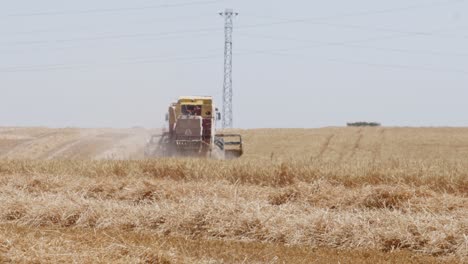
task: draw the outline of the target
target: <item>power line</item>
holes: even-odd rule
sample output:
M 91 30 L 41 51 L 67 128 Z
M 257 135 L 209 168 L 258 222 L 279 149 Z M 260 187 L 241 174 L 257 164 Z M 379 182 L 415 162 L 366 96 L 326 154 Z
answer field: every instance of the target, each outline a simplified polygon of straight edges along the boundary
M 317 43 L 309 48 L 316 47 L 339 46 L 350 48 L 365 49 L 371 49 L 381 51 L 386 51 L 399 53 L 410 54 L 422 54 L 438 56 L 450 56 L 454 57 L 463 56 L 461 57 L 468 56 L 468 53 L 444 52 L 439 51 L 423 50 L 417 50 L 396 48 L 374 47 L 374 46 L 354 44 L 354 43 L 367 42 L 369 40 L 361 40 L 345 42 L 331 42 L 311 40 L 300 39 L 287 37 L 277 36 L 273 36 L 253 34 L 239 33 L 240 36 L 255 38 L 261 38 L 275 40 L 283 40 L 299 42 L 308 43 Z
M 65 39 L 47 40 L 18 41 L 8 42 L 1 42 L 0 45 L 33 45 L 55 43 L 77 42 L 88 41 L 111 40 L 123 39 L 142 38 L 151 38 L 168 36 L 175 35 L 184 35 L 192 33 L 207 33 L 221 31 L 223 30 L 221 29 L 213 27 L 212 28 L 208 28 L 189 30 L 170 31 L 164 32 L 146 33 L 126 34 L 112 35 L 92 37 L 72 38 Z M 436 34 L 439 30 L 427 32 L 398 32 L 405 35 L 404 36 L 396 35 L 367 39 L 364 41 L 375 40 L 383 40 L 396 38 L 410 36 L 427 36 Z M 254 24 L 238 27 L 241 29 L 246 29 L 267 26 L 269 26 L 277 23 L 269 23 L 267 24 Z M 468 38 L 468 36 L 463 36 L 461 37 Z M 157 38 L 160 39 L 165 39 L 163 38 Z
M 187 62 L 194 62 L 208 60 L 217 58 L 218 59 L 223 57 L 218 53 L 210 55 L 188 56 L 165 57 L 161 57 L 145 58 L 138 59 L 125 61 L 118 61 L 110 63 L 87 63 L 65 64 L 28 65 L 0 68 L 0 73 L 11 73 L 34 72 L 46 72 L 50 71 L 73 70 L 79 69 L 102 68 L 106 68 L 117 67 L 127 65 L 133 65 L 154 64 L 172 62 L 182 61 Z
M 376 15 L 384 13 L 391 13 L 405 11 L 415 9 L 427 8 L 431 7 L 449 5 L 465 2 L 467 0 L 455 0 L 451 1 L 439 1 L 423 4 L 414 5 L 402 7 L 392 8 L 387 9 L 369 10 L 356 12 L 352 12 L 326 16 L 310 18 L 292 19 L 281 19 L 282 21 L 275 22 L 263 24 L 266 25 L 270 25 L 293 24 L 318 21 L 319 22 L 324 20 L 345 18 L 346 17 L 357 17 L 371 15 Z M 252 16 L 254 17 L 272 19 L 278 20 L 279 19 L 266 16 Z
M 384 31 L 402 34 L 407 34 L 404 36 L 396 35 L 372 38 L 365 40 L 361 40 L 349 42 L 317 42 L 321 45 L 308 46 L 296 48 L 291 50 L 305 49 L 320 46 L 341 46 L 361 48 L 371 48 L 379 50 L 383 50 L 396 52 L 409 53 L 414 51 L 402 49 L 374 47 L 370 47 L 362 45 L 357 45 L 352 43 L 366 42 L 373 40 L 377 40 L 390 39 L 409 36 L 432 35 L 434 32 L 409 32 L 386 28 L 366 27 L 362 26 L 337 24 L 333 23 L 317 22 L 310 21 L 310 19 L 300 19 L 298 20 L 291 20 L 278 22 L 258 24 L 249 25 L 238 27 L 241 29 L 247 29 L 251 28 L 282 24 L 299 23 L 314 23 L 344 27 L 369 29 L 379 31 Z M 111 39 L 136 38 L 143 37 L 160 37 L 161 40 L 172 35 L 192 33 L 207 33 L 213 31 L 220 31 L 220 28 L 204 28 L 206 29 L 175 31 L 169 32 L 151 33 L 129 34 L 113 35 L 97 37 L 77 38 L 56 40 L 54 41 L 30 41 L 3 43 L 4 44 L 29 45 L 30 44 L 44 44 L 56 42 L 72 42 Z M 382 10 L 366 11 L 355 13 L 350 13 L 344 15 L 346 16 L 352 16 L 369 15 L 373 13 L 386 13 L 438 5 L 464 2 L 464 0 L 454 1 L 434 2 L 431 4 L 417 5 L 406 7 Z M 59 65 L 53 65 L 45 68 L 54 70 L 62 68 L 63 69 L 71 67 L 64 64 Z M 434 51 L 421 51 L 419 52 L 435 55 L 448 55 L 445 53 Z M 154 61 L 146 61 L 134 62 L 137 63 L 157 63 L 158 60 Z M 466 56 L 466 54 L 458 54 L 454 53 L 449 56 Z M 121 7 L 120 9 L 112 9 L 108 12 L 123 11 Z M 253 54 L 263 54 L 269 51 L 259 51 Z M 21 70 L 21 68 L 13 68 L 9 70 Z M 280 51 L 287 51 L 291 49 L 282 49 Z M 202 1 L 205 2 L 217 2 L 215 1 Z M 98 10 L 90 10 L 94 12 Z M 44 67 L 40 65 L 36 67 Z M 333 18 L 332 16 L 327 18 Z M 275 50 L 269 52 L 275 52 Z
M 322 20 L 345 17 L 350 17 L 376 14 L 383 13 L 388 13 L 420 8 L 426 8 L 435 6 L 446 5 L 464 2 L 467 0 L 456 0 L 452 1 L 439 1 L 426 4 L 414 5 L 410 6 L 387 9 L 374 10 L 354 12 L 321 17 L 301 19 L 278 18 L 266 16 L 252 16 L 255 17 L 277 20 L 281 20 L 276 22 L 264 23 L 247 25 L 238 27 L 241 29 L 287 24 L 304 23 L 318 24 L 348 28 L 352 28 L 365 30 L 382 31 L 417 34 L 426 35 L 428 34 L 425 32 L 409 32 L 396 29 L 386 28 L 375 28 L 357 25 L 329 23 L 316 20 Z M 68 11 L 69 12 L 76 12 L 80 13 L 85 12 L 106 12 L 130 10 L 135 10 L 157 8 L 172 7 L 189 5 L 206 4 L 219 2 L 225 0 L 212 0 L 208 1 L 190 2 L 174 4 L 166 4 L 153 6 L 135 7 L 120 8 L 100 9 L 95 9 L 76 11 Z M 18 34 L 28 34 L 54 32 L 54 30 L 43 29 L 43 30 L 20 32 L 10 32 L 2 33 L 11 35 Z M 58 13 L 67 13 L 67 11 L 59 12 L 43 12 L 20 14 L 13 15 L 11 16 L 44 15 L 52 15 Z M 185 17 L 170 20 L 193 19 Z M 61 31 L 69 30 L 65 29 L 61 29 Z M 166 21 L 164 20 L 156 20 L 159 21 Z
M 122 58 L 111 63 L 98 63 L 94 64 L 90 63 L 79 63 L 67 64 L 63 63 L 57 64 L 27 65 L 21 65 L 5 67 L 0 69 L 0 71 L 10 71 L 34 69 L 60 69 L 63 67 L 68 68 L 97 65 L 95 66 L 104 65 L 113 65 L 120 64 L 124 65 L 135 64 L 144 64 L 157 62 L 185 60 L 187 57 L 178 55 L 159 55 L 157 56 L 131 57 Z M 199 58 L 213 57 L 213 55 L 220 57 L 219 49 L 217 48 L 215 49 L 205 49 L 204 51 L 205 53 L 194 57 Z M 186 50 L 184 52 L 192 54 L 200 50 Z M 192 57 L 188 57 L 189 61 Z M 179 54 L 180 52 L 176 53 Z
M 264 54 L 268 53 L 272 54 L 276 52 L 274 55 L 279 55 L 278 52 L 282 52 L 294 50 L 295 51 L 313 48 L 313 47 L 330 46 L 341 46 L 361 48 L 369 48 L 396 52 L 409 53 L 415 51 L 411 50 L 390 48 L 373 47 L 353 44 L 353 43 L 366 42 L 373 39 L 360 40 L 344 42 L 329 42 L 302 40 L 302 39 L 283 37 L 268 36 L 262 35 L 251 35 L 242 33 L 239 35 L 243 35 L 273 39 L 280 39 L 291 40 L 310 43 L 317 43 L 317 44 L 298 47 L 272 50 L 268 51 L 268 50 L 257 51 L 253 53 L 249 52 L 248 54 Z M 21 66 L 5 68 L 0 70 L 4 72 L 16 72 L 24 70 L 29 71 L 41 71 L 67 69 L 72 69 L 78 66 L 69 66 L 66 64 L 55 64 L 53 65 Z M 185 57 L 175 58 L 171 58 L 162 60 L 158 56 L 155 61 L 147 57 L 144 58 L 132 58 L 137 61 L 123 63 L 126 64 L 132 64 L 155 63 L 172 60 L 176 61 L 185 59 Z M 421 53 L 427 53 L 433 55 L 448 56 L 468 56 L 464 53 L 444 53 L 436 51 L 418 51 Z M 400 36 L 391 36 L 386 38 L 402 37 Z M 281 54 L 281 56 L 289 56 L 286 54 Z M 456 72 L 463 72 L 465 71 L 456 70 Z M 90 64 L 84 64 L 89 68 Z M 375 39 L 383 39 L 382 37 Z M 409 68 L 414 68 L 411 65 Z M 209 55 L 210 58 L 214 56 Z M 238 55 L 244 55 L 243 53 Z
M 299 50 L 300 49 L 293 49 L 271 50 L 244 50 L 244 52 L 235 55 L 243 56 L 248 55 L 262 54 L 279 56 L 296 57 L 302 58 L 306 57 L 312 57 L 320 59 L 326 61 L 342 63 L 347 64 L 368 66 L 378 68 L 391 68 L 396 69 L 415 70 L 422 71 L 439 72 L 437 73 L 444 72 L 450 73 L 467 74 L 468 76 L 468 71 L 463 69 L 443 68 L 437 68 L 429 67 L 398 64 L 372 63 L 374 62 L 357 61 L 345 59 L 335 58 L 325 58 L 316 56 L 312 56 L 304 54 L 292 54 L 278 53 L 278 51 L 281 52 Z
M 204 33 L 198 33 L 194 36 L 195 35 L 178 35 L 163 37 L 152 37 L 151 40 L 156 40 L 161 41 L 172 40 L 180 38 L 185 38 L 189 37 L 192 39 L 206 37 L 212 37 L 212 35 L 209 31 Z M 70 49 L 79 48 L 82 46 L 78 43 L 72 42 L 67 42 L 66 46 L 55 47 L 54 46 L 52 50 L 48 50 L 47 52 L 55 52 L 66 51 Z M 4 54 L 11 55 L 24 53 L 24 50 L 0 50 L 0 54 Z M 37 46 L 33 49 L 28 49 L 28 51 L 34 52 L 38 52 L 37 51 L 39 47 L 39 51 L 43 50 L 46 50 L 50 47 L 46 46 Z M 47 44 L 45 43 L 37 43 L 38 45 L 41 44 Z
M 86 26 L 70 27 L 48 28 L 50 29 L 45 28 L 33 30 L 26 31 L 6 32 L 0 33 L 3 36 L 7 35 L 11 36 L 16 35 L 27 35 L 47 33 L 69 32 L 73 29 L 74 30 L 84 30 L 95 29 L 97 25 L 88 25 Z M 210 15 L 213 13 L 208 13 L 200 15 L 192 16 L 183 16 L 166 18 L 148 19 L 133 21 L 125 24 L 128 25 L 136 25 L 154 23 L 169 22 L 176 21 L 178 22 L 184 20 L 188 20 L 192 21 L 196 19 L 200 19 L 204 18 L 208 15 Z M 100 21 L 99 26 L 115 25 L 115 21 Z
M 209 28 L 189 30 L 169 31 L 165 32 L 149 33 L 124 34 L 117 35 L 113 35 L 94 37 L 72 38 L 67 39 L 47 40 L 22 41 L 10 42 L 4 42 L 0 44 L 5 45 L 34 45 L 38 44 L 59 43 L 69 42 L 90 41 L 101 40 L 124 39 L 133 38 L 152 37 L 150 38 L 156 37 L 160 37 L 183 34 L 184 35 L 188 33 L 204 33 L 211 32 L 222 31 L 222 29 L 217 28 Z
M 338 27 L 363 30 L 369 30 L 383 32 L 399 33 L 411 36 L 430 36 L 438 34 L 439 31 L 434 32 L 414 31 L 405 31 L 396 29 L 381 27 L 371 27 L 356 25 L 329 23 L 321 21 L 314 21 L 318 19 L 329 19 L 344 16 L 358 16 L 382 13 L 395 12 L 405 10 L 451 4 L 463 2 L 467 0 L 457 0 L 453 1 L 433 2 L 428 4 L 407 6 L 398 8 L 358 12 L 318 18 L 306 19 L 282 19 L 282 21 L 266 23 L 252 24 L 237 27 L 240 29 L 245 29 L 258 28 L 286 24 L 290 24 L 303 23 L 324 25 Z M 28 41 L 5 42 L 0 44 L 25 45 L 31 45 L 51 43 L 87 41 L 113 39 L 137 38 L 144 37 L 150 37 L 175 34 L 198 33 L 204 31 L 218 31 L 221 29 L 215 28 L 206 28 L 208 29 L 195 30 L 152 33 L 128 34 L 114 35 L 95 37 L 73 38 L 68 39 Z M 192 5 L 196 4 L 218 2 L 219 0 L 215 1 L 206 1 L 183 3 L 169 5 L 170 6 Z M 157 6 L 136 7 L 138 8 L 150 8 L 167 7 L 168 5 L 159 5 Z M 113 9 L 104 9 L 105 10 L 113 10 L 118 11 L 127 9 L 129 8 L 115 8 Z M 97 12 L 103 9 L 94 9 L 95 10 L 86 10 L 89 11 Z M 39 14 L 45 15 L 49 13 L 44 12 Z M 468 38 L 468 36 L 464 35 L 459 37 Z M 270 19 L 279 19 L 277 18 L 267 17 Z M 386 37 L 382 39 L 387 39 Z M 41 31 L 45 32 L 46 30 Z
M 211 59 L 221 59 L 222 55 L 218 53 L 214 54 L 205 54 L 197 56 L 156 57 L 150 58 L 132 58 L 127 61 L 118 61 L 110 63 L 94 64 L 87 63 L 71 64 L 53 64 L 43 65 L 19 66 L 0 68 L 0 73 L 42 72 L 64 70 L 88 69 L 98 67 L 107 68 L 128 65 L 153 64 L 182 61 L 187 62 L 192 62 L 203 61 Z M 329 58 L 316 56 L 312 56 L 305 54 L 284 53 L 284 52 L 297 51 L 301 50 L 305 48 L 310 48 L 310 46 L 303 47 L 289 48 L 269 50 L 244 50 L 234 54 L 237 56 L 260 55 L 268 55 L 297 58 L 312 57 L 324 61 L 343 64 L 356 65 L 361 65 L 376 68 L 383 68 L 422 71 L 439 73 L 442 72 L 468 75 L 468 71 L 463 69 L 445 68 L 441 68 L 421 66 L 398 64 L 378 63 L 345 59 L 337 58 Z
M 422 4 L 418 4 L 407 6 L 392 8 L 372 10 L 368 10 L 355 12 L 351 12 L 325 16 L 309 18 L 291 19 L 280 19 L 284 21 L 278 22 L 276 24 L 286 24 L 318 21 L 323 20 L 338 19 L 350 17 L 357 17 L 373 15 L 378 15 L 386 13 L 393 13 L 411 10 L 421 9 L 434 7 L 441 6 L 451 5 L 466 2 L 466 0 L 453 0 L 451 1 L 436 1 L 428 3 Z M 260 18 L 273 19 L 277 20 L 277 18 L 266 16 L 254 16 Z
M 8 15 L 10 17 L 15 17 L 38 16 L 45 16 L 68 15 L 86 14 L 99 13 L 106 13 L 128 11 L 139 11 L 151 9 L 160 9 L 180 7 L 190 6 L 205 5 L 213 4 L 222 2 L 225 0 L 209 0 L 205 1 L 197 1 L 178 3 L 166 4 L 154 5 L 135 7 L 109 8 L 101 8 L 82 10 L 58 11 L 49 11 L 26 13 L 20 13 Z
M 418 4 L 402 7 L 384 9 L 376 10 L 372 10 L 357 12 L 347 13 L 336 15 L 330 16 L 326 16 L 318 19 L 342 18 L 347 17 L 351 17 L 371 15 L 376 15 L 380 14 L 400 12 L 405 11 L 417 9 L 428 8 L 432 7 L 450 5 L 464 2 L 467 0 L 453 0 L 451 1 L 436 1 L 428 3 L 422 4 Z
M 354 45 L 360 43 L 365 43 L 373 41 L 379 41 L 386 40 L 403 38 L 417 35 L 421 35 L 418 33 L 410 33 L 403 35 L 399 34 L 395 34 L 388 36 L 379 37 L 375 37 L 364 39 L 348 41 L 334 42 L 313 41 L 317 43 L 318 44 L 308 46 L 300 47 L 300 49 L 306 49 L 314 47 L 335 46 L 346 46 L 365 47 L 362 45 Z M 302 42 L 306 42 L 310 43 L 311 41 L 306 41 L 300 40 L 296 38 L 282 37 L 278 37 L 277 39 L 283 38 L 289 40 L 293 40 Z M 433 51 L 429 51 L 425 53 L 432 53 L 432 55 L 442 55 L 442 52 Z M 432 34 L 438 32 L 444 29 L 438 29 L 436 30 L 428 31 L 427 34 Z M 392 49 L 391 51 L 398 52 L 396 51 L 403 52 L 407 52 L 402 49 Z M 273 39 L 277 37 L 267 36 L 262 37 L 267 38 Z M 454 57 L 464 53 L 457 53 L 457 55 L 453 52 Z M 248 35 L 244 33 L 240 33 L 241 36 Z M 386 48 L 374 48 L 382 50 Z M 424 54 L 424 51 L 419 52 Z M 452 54 L 448 55 L 451 56 Z
M 457 35 L 455 35 L 437 32 L 417 31 L 406 31 L 397 29 L 382 27 L 371 27 L 359 25 L 345 24 L 330 23 L 324 22 L 316 22 L 308 21 L 304 23 L 312 24 L 330 26 L 330 27 L 345 28 L 358 30 L 373 31 L 383 32 L 394 33 L 398 33 L 407 35 L 422 36 L 429 36 L 440 35 L 454 37 L 461 37 Z M 467 36 L 460 36 L 466 38 Z
M 332 27 L 352 29 L 356 30 L 373 31 L 381 32 L 396 33 L 415 36 L 430 36 L 439 35 L 443 36 L 468 38 L 468 35 L 460 35 L 441 33 L 441 31 L 446 31 L 446 29 L 441 29 L 437 31 L 433 32 L 421 31 L 407 31 L 398 29 L 383 27 L 372 27 L 359 25 L 345 24 L 331 23 L 327 22 L 304 19 L 294 20 L 296 19 L 287 19 L 271 18 L 277 20 L 281 21 L 268 23 L 253 25 L 241 26 L 240 29 L 255 27 L 275 25 L 288 24 L 292 23 L 296 24 L 299 23 L 319 25 L 323 25 Z
M 191 33 L 207 33 L 211 32 L 222 31 L 222 29 L 216 28 L 208 28 L 189 30 L 170 31 L 164 32 L 146 33 L 126 34 L 114 35 L 91 37 L 75 38 L 48 40 L 17 41 L 9 42 L 1 42 L 0 45 L 33 45 L 42 44 L 57 43 L 74 42 L 89 41 L 110 40 L 121 39 L 144 38 L 152 38 L 165 36 L 178 35 L 180 34 L 183 35 Z M 437 34 L 440 30 L 435 31 L 427 32 L 420 31 L 410 32 L 400 31 L 398 35 L 387 36 L 383 37 L 379 37 L 367 39 L 364 41 L 375 40 L 384 40 L 397 38 L 411 36 L 429 36 Z M 278 23 L 270 23 L 266 24 L 255 24 L 240 26 L 239 29 L 245 29 L 261 27 L 274 25 Z M 468 36 L 462 35 L 463 38 L 468 38 Z M 401 34 L 406 34 L 402 37 Z M 157 39 L 163 39 L 162 37 Z
M 307 19 L 297 19 L 283 18 L 265 17 L 269 19 L 276 20 L 278 21 L 273 22 L 250 25 L 241 26 L 238 28 L 242 29 L 271 26 L 277 25 L 290 24 L 304 24 L 321 25 L 340 28 L 344 28 L 357 30 L 372 31 L 380 32 L 397 33 L 408 35 L 419 36 L 428 36 L 439 35 L 453 37 L 457 37 L 468 38 L 468 35 L 445 34 L 441 32 L 448 30 L 444 28 L 439 30 L 430 32 L 424 31 L 407 31 L 399 29 L 384 27 L 367 26 L 359 25 L 347 24 L 333 23 L 321 21 L 317 18 Z

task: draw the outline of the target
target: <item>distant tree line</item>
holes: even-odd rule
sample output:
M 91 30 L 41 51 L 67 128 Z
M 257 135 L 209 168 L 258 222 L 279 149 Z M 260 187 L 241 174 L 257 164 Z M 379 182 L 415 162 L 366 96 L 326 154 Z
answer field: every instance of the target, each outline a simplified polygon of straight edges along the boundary
M 376 122 L 354 122 L 350 123 L 347 123 L 347 126 L 350 127 L 376 127 L 381 126 L 381 124 Z

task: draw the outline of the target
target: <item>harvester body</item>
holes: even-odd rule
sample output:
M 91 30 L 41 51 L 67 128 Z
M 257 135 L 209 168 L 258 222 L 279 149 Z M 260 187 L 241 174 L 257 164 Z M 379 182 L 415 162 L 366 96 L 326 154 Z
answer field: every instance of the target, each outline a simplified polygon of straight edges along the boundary
M 168 157 L 175 156 L 190 156 L 224 158 L 232 158 L 241 156 L 243 152 L 242 139 L 240 135 L 236 134 L 216 134 L 216 123 L 220 118 L 220 114 L 215 106 L 211 97 L 205 96 L 183 96 L 169 106 L 166 118 L 168 125 L 168 131 L 160 135 L 154 135 L 148 143 L 145 152 L 146 157 L 164 156 Z

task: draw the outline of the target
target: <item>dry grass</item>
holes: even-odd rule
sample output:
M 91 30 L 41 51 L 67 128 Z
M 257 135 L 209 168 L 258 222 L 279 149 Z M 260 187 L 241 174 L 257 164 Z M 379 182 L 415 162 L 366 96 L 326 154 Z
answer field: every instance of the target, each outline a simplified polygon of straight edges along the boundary
M 133 262 L 171 263 L 201 262 L 296 262 L 309 263 L 311 259 L 324 263 L 331 261 L 366 262 L 405 262 L 424 263 L 442 261 L 468 261 L 468 161 L 464 158 L 468 152 L 468 129 L 449 129 L 329 128 L 313 130 L 265 130 L 241 131 L 245 135 L 246 155 L 239 160 L 223 161 L 192 159 L 166 159 L 147 161 L 39 160 L 0 160 L 0 260 L 23 261 Z
M 441 263 L 441 261 L 433 257 L 415 255 L 408 251 L 402 251 L 387 253 L 376 250 L 342 250 L 326 248 L 311 249 L 305 246 L 287 246 L 280 244 L 218 240 L 193 239 L 176 237 L 162 237 L 153 235 L 149 232 L 138 232 L 130 231 L 124 232 L 120 229 L 104 229 L 100 230 L 69 228 L 27 228 L 10 225 L 1 225 L 0 230 L 0 235 L 6 242 L 0 242 L 0 262 L 11 262 L 48 263 L 53 262 L 68 263 L 72 260 L 78 263 L 192 263 L 332 263 L 367 263 L 371 264 L 380 263 Z
M 312 183 L 321 180 L 325 180 L 335 185 L 341 185 L 352 188 L 373 185 L 401 185 L 427 188 L 440 193 L 451 193 L 465 196 L 468 192 L 468 164 L 464 161 L 449 161 L 445 160 L 433 161 L 419 161 L 400 159 L 376 162 L 343 163 L 307 161 L 297 158 L 296 160 L 284 161 L 256 160 L 242 159 L 230 161 L 222 161 L 187 159 L 169 159 L 133 161 L 113 161 L 57 160 L 50 161 L 18 160 L 0 160 L 0 174 L 5 175 L 15 174 L 20 175 L 50 174 L 61 175 L 76 175 L 92 177 L 111 176 L 136 176 L 145 175 L 154 178 L 193 181 L 223 181 L 248 185 L 254 185 L 278 187 L 288 186 L 297 182 Z

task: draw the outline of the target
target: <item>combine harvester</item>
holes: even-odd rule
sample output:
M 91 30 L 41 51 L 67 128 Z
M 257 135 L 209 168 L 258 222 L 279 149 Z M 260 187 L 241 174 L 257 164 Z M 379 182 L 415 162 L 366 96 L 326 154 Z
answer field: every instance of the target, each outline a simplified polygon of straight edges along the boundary
M 208 157 L 220 159 L 230 159 L 240 157 L 243 153 L 242 137 L 238 134 L 216 134 L 216 121 L 220 120 L 221 116 L 214 104 L 212 97 L 188 96 L 183 96 L 176 102 L 171 104 L 166 115 L 166 120 L 168 123 L 168 132 L 165 132 L 161 135 L 153 135 L 149 141 L 145 148 L 145 157 L 174 157 L 178 156 L 197 157 Z

